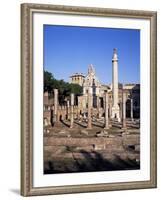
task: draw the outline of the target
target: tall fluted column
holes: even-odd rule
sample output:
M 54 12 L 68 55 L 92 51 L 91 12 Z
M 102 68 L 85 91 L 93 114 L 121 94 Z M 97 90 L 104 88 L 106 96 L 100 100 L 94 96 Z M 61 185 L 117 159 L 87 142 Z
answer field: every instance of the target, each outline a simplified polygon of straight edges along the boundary
M 119 101 L 118 96 L 118 60 L 117 51 L 118 50 L 114 49 L 112 61 L 112 86 L 113 98 L 112 113 L 112 118 L 117 118 L 118 121 L 120 121 L 119 107 L 118 104 Z
M 74 95 L 72 92 L 71 97 L 71 106 L 70 119 L 70 128 L 73 128 L 74 118 Z
M 69 108 L 70 108 L 69 100 L 67 100 L 67 120 L 71 119 L 70 118 L 69 116 L 70 112 Z
M 106 92 L 105 95 L 105 125 L 104 129 L 109 129 L 109 122 L 108 109 L 109 108 L 108 103 L 108 92 Z
M 99 97 L 97 95 L 97 114 L 99 117 Z
M 90 129 L 92 128 L 92 122 L 91 113 L 91 109 L 92 105 L 91 107 L 92 103 L 92 95 L 89 91 L 88 96 L 88 121 L 87 128 Z
M 110 119 L 112 115 L 112 105 L 113 104 L 109 103 L 109 115 Z
M 58 121 L 58 89 L 54 89 L 54 123 Z
M 131 119 L 133 122 L 133 99 L 131 97 Z
M 122 119 L 122 128 L 126 128 L 126 94 L 127 93 L 123 92 L 122 97 L 122 104 L 123 104 L 122 108 L 123 114 L 122 113 L 123 118 Z
M 101 112 L 100 108 L 101 108 L 100 102 L 100 98 L 98 96 L 97 98 L 97 108 L 98 118 L 101 118 Z

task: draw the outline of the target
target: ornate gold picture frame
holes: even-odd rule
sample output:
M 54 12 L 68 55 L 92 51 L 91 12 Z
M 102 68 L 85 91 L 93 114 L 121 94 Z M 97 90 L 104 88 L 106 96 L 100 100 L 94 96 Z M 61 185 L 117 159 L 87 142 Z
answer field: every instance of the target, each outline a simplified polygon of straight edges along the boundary
M 125 10 L 101 8 L 78 7 L 57 5 L 33 4 L 22 4 L 21 7 L 21 194 L 24 196 L 38 195 L 61 194 L 69 193 L 92 192 L 102 191 L 119 190 L 134 189 L 155 188 L 157 185 L 157 151 L 156 153 L 157 145 L 157 13 L 152 11 L 129 10 Z M 78 16 L 81 22 L 81 17 L 92 17 L 96 19 L 99 18 L 105 19 L 130 20 L 141 20 L 146 23 L 149 23 L 149 57 L 144 58 L 149 60 L 149 74 L 143 75 L 149 77 L 149 97 L 145 97 L 149 99 L 149 124 L 143 124 L 147 126 L 149 131 L 149 171 L 149 179 L 143 180 L 125 181 L 115 180 L 117 181 L 106 182 L 105 179 L 101 181 L 89 183 L 91 182 L 74 184 L 57 184 L 57 174 L 53 180 L 53 185 L 44 183 L 39 186 L 35 186 L 35 170 L 34 160 L 36 159 L 35 141 L 35 129 L 34 96 L 35 88 L 34 84 L 36 84 L 34 79 L 35 73 L 34 63 L 35 57 L 35 53 L 34 48 L 38 48 L 34 42 L 35 21 L 34 16 L 35 14 L 44 15 L 56 15 L 57 17 L 62 16 L 68 17 L 69 16 L 76 17 Z M 60 176 L 67 180 L 68 175 L 65 173 Z M 148 110 L 144 110 L 145 116 Z M 144 57 L 141 53 L 140 58 Z M 97 27 L 97 25 L 93 25 L 93 27 Z M 141 121 L 144 117 L 143 114 Z M 141 92 L 142 90 L 142 84 L 141 86 Z M 49 173 L 47 176 L 51 176 Z M 43 70 L 43 66 L 41 66 Z

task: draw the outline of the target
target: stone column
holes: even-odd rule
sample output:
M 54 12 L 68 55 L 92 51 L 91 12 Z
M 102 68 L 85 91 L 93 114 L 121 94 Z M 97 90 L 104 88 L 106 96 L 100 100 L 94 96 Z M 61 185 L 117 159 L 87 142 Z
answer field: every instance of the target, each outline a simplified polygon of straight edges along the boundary
M 58 122 L 58 89 L 54 89 L 54 123 L 57 122 Z
M 120 118 L 123 119 L 123 105 L 124 104 L 120 103 Z M 123 99 L 123 98 L 122 97 L 122 99 Z
M 109 129 L 109 120 L 108 117 L 109 119 L 108 112 L 108 107 L 109 109 L 108 102 L 108 92 L 106 92 L 105 95 L 105 125 L 104 129 Z
M 67 120 L 71 119 L 70 118 L 69 114 L 70 115 L 69 107 L 70 108 L 69 100 L 67 100 Z
M 92 94 L 88 93 L 88 121 L 87 128 L 90 129 L 92 128 L 92 121 L 91 114 L 92 100 Z
M 112 111 L 112 106 L 110 102 L 109 107 L 109 116 L 111 119 Z
M 99 96 L 97 96 L 97 109 L 99 109 Z
M 133 122 L 133 99 L 131 97 L 131 119 Z
M 123 110 L 122 117 L 122 128 L 126 128 L 126 94 L 127 93 L 123 92 L 122 97 L 122 112 Z
M 118 102 L 118 60 L 117 51 L 115 48 L 113 52 L 112 65 L 112 86 L 113 98 L 112 113 L 112 118 L 117 118 L 118 121 L 120 121 L 119 109 Z
M 71 97 L 71 104 L 70 117 L 70 128 L 73 128 L 74 120 L 74 95 L 72 92 Z
M 75 107 L 77 108 L 77 118 L 79 121 L 80 117 L 80 111 L 79 106 Z
M 97 97 L 97 108 L 98 118 L 100 118 L 100 99 L 98 95 Z

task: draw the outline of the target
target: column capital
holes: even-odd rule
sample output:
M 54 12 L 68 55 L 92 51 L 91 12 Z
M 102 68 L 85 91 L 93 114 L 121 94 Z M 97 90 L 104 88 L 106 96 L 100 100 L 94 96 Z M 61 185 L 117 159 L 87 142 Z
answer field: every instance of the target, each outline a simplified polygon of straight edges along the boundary
M 113 54 L 112 61 L 118 61 L 117 49 L 115 47 L 113 50 Z

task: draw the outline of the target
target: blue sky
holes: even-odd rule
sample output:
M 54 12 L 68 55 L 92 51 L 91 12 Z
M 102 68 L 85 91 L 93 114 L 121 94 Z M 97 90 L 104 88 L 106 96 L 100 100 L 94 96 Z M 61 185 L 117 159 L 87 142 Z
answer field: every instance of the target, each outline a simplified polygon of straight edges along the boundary
M 97 28 L 66 26 L 44 25 L 44 69 L 52 73 L 56 79 L 64 79 L 65 81 L 69 81 L 69 76 L 77 72 L 82 72 L 83 74 L 87 74 L 88 67 L 91 63 L 95 68 L 96 74 L 101 83 L 108 84 L 112 82 L 112 59 L 113 49 L 117 47 L 119 62 L 118 68 L 119 74 L 119 83 L 140 83 L 140 31 L 132 29 L 124 29 L 102 28 Z

